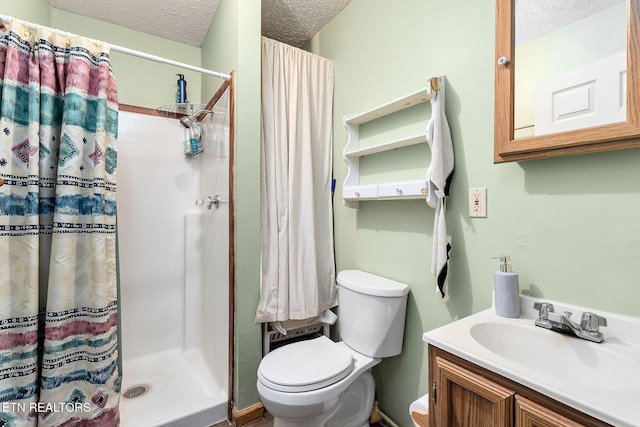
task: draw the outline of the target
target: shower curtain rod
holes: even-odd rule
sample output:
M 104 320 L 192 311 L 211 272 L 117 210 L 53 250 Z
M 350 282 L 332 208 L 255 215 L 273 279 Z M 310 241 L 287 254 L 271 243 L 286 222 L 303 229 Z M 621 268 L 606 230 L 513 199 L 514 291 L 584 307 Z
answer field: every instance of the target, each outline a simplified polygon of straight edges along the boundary
M 183 63 L 166 58 L 131 49 L 106 42 L 110 46 L 112 51 L 118 52 L 137 57 L 186 69 L 204 74 L 211 75 L 226 80 L 231 80 L 231 75 Z M 45 28 L 51 31 L 57 31 L 62 34 L 66 34 L 72 36 L 76 34 L 58 30 L 25 21 L 24 20 L 25 25 L 31 30 L 36 30 L 38 27 Z M 6 23 L 10 22 L 13 19 L 18 19 L 9 16 L 0 14 L 0 18 Z M 97 40 L 89 39 L 93 42 L 98 42 Z

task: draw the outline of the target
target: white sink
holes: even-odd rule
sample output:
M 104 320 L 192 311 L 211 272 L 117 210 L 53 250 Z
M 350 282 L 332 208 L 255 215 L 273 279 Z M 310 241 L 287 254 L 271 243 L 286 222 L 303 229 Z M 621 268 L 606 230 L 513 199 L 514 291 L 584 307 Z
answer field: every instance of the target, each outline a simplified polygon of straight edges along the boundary
M 516 319 L 503 318 L 496 315 L 493 308 L 488 309 L 427 332 L 423 336 L 424 341 L 548 396 L 576 409 L 615 426 L 640 427 L 640 411 L 637 406 L 640 401 L 640 319 L 596 310 L 588 310 L 607 318 L 608 327 L 601 327 L 604 337 L 603 343 L 596 343 L 535 326 L 534 322 L 538 314 L 533 305 L 538 299 L 521 296 L 521 317 Z M 585 309 L 554 301 L 544 300 L 553 304 L 557 313 L 574 312 L 573 318 L 578 318 Z
M 542 328 L 513 323 L 481 322 L 471 326 L 470 331 L 471 337 L 482 346 L 499 356 L 509 361 L 551 376 L 557 376 L 577 384 L 613 390 L 640 390 L 640 363 L 631 358 L 615 352 L 605 346 L 568 335 L 559 333 Z

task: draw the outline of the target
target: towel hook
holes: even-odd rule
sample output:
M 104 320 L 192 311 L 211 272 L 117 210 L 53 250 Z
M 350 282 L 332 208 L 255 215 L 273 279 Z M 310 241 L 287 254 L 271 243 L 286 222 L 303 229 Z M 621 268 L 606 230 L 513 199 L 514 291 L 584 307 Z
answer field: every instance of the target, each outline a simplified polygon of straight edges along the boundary
M 432 77 L 430 80 L 430 85 L 433 92 L 437 92 L 439 89 L 439 80 L 441 80 L 437 77 Z

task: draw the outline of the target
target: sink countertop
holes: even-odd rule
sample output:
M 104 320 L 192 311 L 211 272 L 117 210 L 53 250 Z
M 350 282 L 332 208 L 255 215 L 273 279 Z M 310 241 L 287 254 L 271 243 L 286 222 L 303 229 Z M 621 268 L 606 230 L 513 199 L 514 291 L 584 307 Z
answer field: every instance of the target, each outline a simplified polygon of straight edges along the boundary
M 633 427 L 640 426 L 640 383 L 632 380 L 640 377 L 640 318 L 633 317 L 582 308 L 550 300 L 521 296 L 521 317 L 516 319 L 504 318 L 496 315 L 493 307 L 427 332 L 423 336 L 424 341 L 548 396 L 567 405 L 612 425 Z M 542 368 L 530 367 L 499 354 L 477 341 L 472 334 L 473 328 L 488 323 L 499 326 L 499 330 L 509 328 L 531 334 L 531 347 L 523 348 L 523 353 L 532 350 L 546 354 L 544 346 L 536 347 L 535 339 L 545 333 L 554 335 L 544 336 L 546 346 L 550 343 L 555 347 L 548 352 L 557 354 L 549 359 L 557 358 L 558 348 L 567 349 L 565 363 L 570 362 L 577 372 L 585 372 L 577 379 L 545 372 Z M 608 326 L 600 328 L 604 336 L 604 343 L 593 343 L 582 339 L 535 326 L 534 322 L 538 315 L 532 304 L 537 301 L 551 302 L 554 306 L 556 313 L 573 312 L 572 319 L 578 322 L 583 311 L 592 311 L 607 319 Z M 602 375 L 592 375 L 595 369 L 601 369 L 592 362 L 591 354 L 597 354 L 597 364 L 606 365 L 607 377 L 616 376 L 609 385 L 601 385 Z M 504 340 L 504 346 L 509 347 L 509 334 L 492 338 L 494 346 Z M 617 363 L 620 359 L 628 362 L 620 370 Z M 549 366 L 553 365 L 553 360 L 542 361 Z

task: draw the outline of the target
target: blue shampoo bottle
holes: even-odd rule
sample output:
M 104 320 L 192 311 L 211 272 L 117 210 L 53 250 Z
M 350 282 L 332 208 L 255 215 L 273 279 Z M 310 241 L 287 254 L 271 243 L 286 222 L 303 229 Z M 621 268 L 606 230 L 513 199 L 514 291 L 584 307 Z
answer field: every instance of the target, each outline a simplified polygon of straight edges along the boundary
M 187 100 L 187 83 L 185 79 L 183 74 L 176 74 L 179 78 L 177 81 L 177 95 L 176 101 L 180 104 L 189 102 Z

